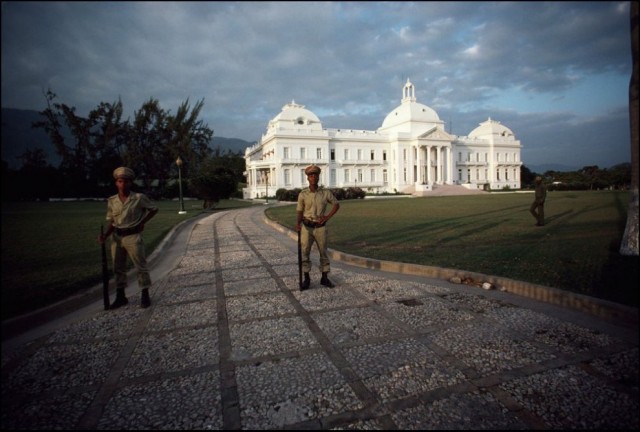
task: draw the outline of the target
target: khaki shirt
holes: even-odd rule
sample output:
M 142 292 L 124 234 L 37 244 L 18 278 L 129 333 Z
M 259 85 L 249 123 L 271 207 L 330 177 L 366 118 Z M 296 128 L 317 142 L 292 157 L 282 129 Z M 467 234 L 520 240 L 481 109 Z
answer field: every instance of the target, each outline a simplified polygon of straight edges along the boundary
M 315 221 L 321 216 L 324 216 L 328 203 L 334 204 L 338 202 L 338 201 L 330 190 L 320 187 L 319 187 L 316 192 L 312 192 L 309 188 L 305 188 L 299 193 L 296 211 L 302 211 L 304 219 Z
M 108 205 L 106 217 L 107 223 L 111 222 L 115 228 L 124 229 L 132 228 L 137 226 L 147 214 L 148 212 L 157 208 L 147 196 L 141 193 L 131 192 L 126 202 L 122 203 L 117 194 L 108 198 Z

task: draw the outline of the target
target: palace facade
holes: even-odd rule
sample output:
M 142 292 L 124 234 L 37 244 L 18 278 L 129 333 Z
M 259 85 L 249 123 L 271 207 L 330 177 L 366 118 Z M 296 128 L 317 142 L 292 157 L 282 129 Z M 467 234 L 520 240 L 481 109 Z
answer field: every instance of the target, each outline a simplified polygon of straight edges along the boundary
M 320 119 L 311 111 L 293 101 L 283 106 L 281 112 L 268 122 L 267 128 L 260 141 L 245 150 L 247 186 L 242 193 L 245 199 L 274 196 L 277 189 L 307 188 L 308 184 L 304 170 L 310 163 L 321 167 L 320 184 L 332 188 L 360 187 L 369 193 L 397 192 L 426 195 L 439 185 L 459 185 L 467 188 L 488 190 L 508 188 L 520 189 L 521 144 L 510 129 L 490 118 L 483 122 L 466 136 L 456 136 L 445 131 L 444 123 L 433 109 L 416 101 L 414 85 L 408 80 L 404 86 L 400 105 L 388 114 L 377 130 L 340 129 L 323 128 Z

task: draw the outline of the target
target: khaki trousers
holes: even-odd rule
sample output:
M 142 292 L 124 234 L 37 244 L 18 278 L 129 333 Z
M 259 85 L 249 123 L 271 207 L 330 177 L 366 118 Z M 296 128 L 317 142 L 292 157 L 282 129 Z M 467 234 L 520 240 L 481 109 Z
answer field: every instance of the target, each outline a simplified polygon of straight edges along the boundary
M 311 269 L 310 251 L 314 242 L 316 243 L 320 257 L 320 268 L 321 272 L 330 272 L 330 262 L 327 253 L 327 226 L 312 228 L 302 225 L 301 230 L 302 269 L 304 273 L 309 273 Z
M 151 282 L 147 264 L 144 244 L 142 234 L 134 234 L 122 237 L 113 232 L 112 238 L 111 249 L 115 275 L 116 289 L 124 289 L 127 285 L 127 256 L 130 257 L 137 271 L 137 279 L 140 290 L 151 288 Z

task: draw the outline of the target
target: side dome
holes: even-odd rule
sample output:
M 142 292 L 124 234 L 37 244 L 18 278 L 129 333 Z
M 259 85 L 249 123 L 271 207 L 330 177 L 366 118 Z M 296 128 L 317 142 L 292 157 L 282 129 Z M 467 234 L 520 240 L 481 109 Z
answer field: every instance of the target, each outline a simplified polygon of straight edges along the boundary
M 481 139 L 498 136 L 505 137 L 510 137 L 515 140 L 514 133 L 510 129 L 503 125 L 498 121 L 493 120 L 489 117 L 488 120 L 479 124 L 468 136 L 470 138 L 477 138 Z
M 281 112 L 269 122 L 268 129 L 292 130 L 293 129 L 298 130 L 302 129 L 309 130 L 322 130 L 322 126 L 318 117 L 311 111 L 306 109 L 304 105 L 297 104 L 293 101 L 283 106 Z

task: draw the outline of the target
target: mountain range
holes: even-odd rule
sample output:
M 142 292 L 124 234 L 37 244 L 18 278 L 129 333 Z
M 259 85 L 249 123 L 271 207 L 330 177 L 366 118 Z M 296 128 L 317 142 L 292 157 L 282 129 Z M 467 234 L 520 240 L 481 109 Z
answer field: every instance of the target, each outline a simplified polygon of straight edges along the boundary
M 56 168 L 60 164 L 60 159 L 53 144 L 45 131 L 41 128 L 32 128 L 33 122 L 44 120 L 38 111 L 9 108 L 1 108 L 1 140 L 0 147 L 2 161 L 6 162 L 10 169 L 19 169 L 22 165 L 20 158 L 28 149 L 40 148 L 45 152 L 47 162 Z M 219 148 L 223 151 L 229 151 L 243 154 L 246 148 L 254 144 L 238 138 L 227 138 L 214 136 L 209 145 L 213 150 Z M 70 143 L 72 139 L 71 133 L 63 128 L 63 135 Z

